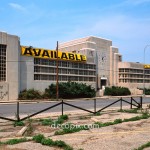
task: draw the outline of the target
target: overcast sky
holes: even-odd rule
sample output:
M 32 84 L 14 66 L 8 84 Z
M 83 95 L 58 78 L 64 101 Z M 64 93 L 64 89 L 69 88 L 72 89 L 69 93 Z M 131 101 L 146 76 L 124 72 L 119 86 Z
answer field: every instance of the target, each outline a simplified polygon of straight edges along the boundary
M 1 3 L 0 8 L 0 31 L 4 31 L 10 34 L 18 35 L 20 39 L 22 45 L 37 47 L 42 48 L 55 49 L 56 45 L 56 41 L 63 42 L 92 35 L 112 40 L 114 46 L 118 47 L 120 52 L 123 56 L 123 61 L 138 62 L 143 62 L 144 58 L 144 47 L 148 44 L 150 44 L 150 0 L 0 0 Z M 146 56 L 145 62 L 150 64 L 150 46 L 146 48 L 145 54 Z

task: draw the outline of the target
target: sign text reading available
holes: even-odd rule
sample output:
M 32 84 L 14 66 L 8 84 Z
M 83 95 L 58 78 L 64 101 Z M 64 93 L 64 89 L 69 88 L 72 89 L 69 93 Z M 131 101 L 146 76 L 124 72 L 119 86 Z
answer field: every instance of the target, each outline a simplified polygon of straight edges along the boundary
M 55 50 L 47 50 L 34 48 L 26 47 L 21 46 L 21 49 L 22 55 L 30 56 L 35 57 L 49 59 L 57 59 L 57 51 Z M 58 59 L 61 60 L 76 61 L 84 62 L 86 61 L 86 57 L 85 55 L 77 54 L 73 53 L 65 52 L 58 51 Z

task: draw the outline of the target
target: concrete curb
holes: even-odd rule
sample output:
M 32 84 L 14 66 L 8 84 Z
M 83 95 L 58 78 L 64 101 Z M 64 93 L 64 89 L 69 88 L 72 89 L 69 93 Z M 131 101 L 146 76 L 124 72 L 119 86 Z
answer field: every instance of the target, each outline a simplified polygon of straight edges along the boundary
M 144 95 L 146 96 L 140 95 L 131 95 L 129 96 L 105 96 L 101 97 L 87 98 L 73 99 L 59 99 L 58 101 L 56 100 L 51 99 L 53 100 L 48 99 L 50 100 L 43 99 L 45 100 L 14 100 L 4 101 L 0 101 L 0 104 L 13 104 L 19 102 L 24 104 L 37 103 L 42 103 L 40 102 L 45 103 L 61 102 L 62 100 L 67 101 L 78 101 L 83 100 L 81 101 L 86 100 L 84 101 L 89 100 L 99 99 L 98 100 L 104 99 L 108 99 L 108 100 L 112 99 L 125 98 L 129 98 L 133 97 L 134 98 L 141 97 L 150 98 L 150 95 Z

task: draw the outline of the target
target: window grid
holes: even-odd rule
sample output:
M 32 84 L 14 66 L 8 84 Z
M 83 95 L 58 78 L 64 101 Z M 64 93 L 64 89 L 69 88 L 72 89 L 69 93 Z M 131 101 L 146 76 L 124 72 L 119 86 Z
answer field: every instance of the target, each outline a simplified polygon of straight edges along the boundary
M 122 83 L 120 82 L 125 83 L 143 83 L 144 76 L 143 72 L 144 70 L 142 69 L 138 69 L 134 68 L 136 69 L 130 68 L 119 68 L 119 82 Z M 145 71 L 145 83 L 150 83 L 150 69 L 148 69 L 146 70 Z
M 95 82 L 96 80 L 96 65 L 94 64 L 86 64 L 75 62 L 71 62 L 59 61 L 59 81 L 81 81 L 85 82 L 86 81 L 91 82 Z M 48 80 L 55 81 L 56 79 L 56 62 L 55 60 L 51 60 L 45 59 L 34 58 L 34 80 Z
M 2 81 L 6 81 L 6 45 L 4 45 L 0 44 L 0 83 Z

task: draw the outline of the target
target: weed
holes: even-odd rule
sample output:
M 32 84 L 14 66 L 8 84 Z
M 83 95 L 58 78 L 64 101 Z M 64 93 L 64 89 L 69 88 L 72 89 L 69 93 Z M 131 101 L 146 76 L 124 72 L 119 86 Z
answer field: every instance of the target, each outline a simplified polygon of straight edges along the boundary
M 122 119 L 116 119 L 115 121 L 114 119 L 114 124 L 122 123 Z
M 12 139 L 5 142 L 3 143 L 6 144 L 10 145 L 17 144 L 22 142 L 26 142 L 28 140 L 26 138 L 22 138 L 20 139 Z
M 107 123 L 103 123 L 103 127 L 111 125 L 114 125 L 114 122 L 105 122 Z
M 43 124 L 41 125 L 47 126 L 53 124 L 53 120 L 51 119 L 43 119 L 41 123 Z
M 149 110 L 147 108 L 144 110 L 145 109 L 141 110 L 142 115 L 147 115 L 148 117 L 149 113 Z
M 138 148 L 136 149 L 133 150 L 142 150 L 148 147 L 150 147 L 150 142 L 149 142 L 145 144 L 144 144 Z
M 65 134 L 63 130 L 57 130 L 59 131 L 55 131 L 54 135 L 61 135 Z
M 68 145 L 63 149 L 66 150 L 73 150 L 73 148 Z
M 48 125 L 52 125 L 52 124 L 56 125 L 64 123 L 65 120 L 68 120 L 68 115 L 61 115 L 61 117 L 60 115 L 56 121 L 55 119 L 55 121 L 49 118 L 50 119 L 40 119 L 40 120 L 42 124 L 43 125 L 47 126 Z
M 65 142 L 60 140 L 56 140 L 54 143 L 54 145 L 58 146 L 59 147 L 66 147 L 67 146 Z
M 48 138 L 48 139 L 43 138 L 41 141 L 42 146 L 43 145 L 47 145 L 50 146 L 54 144 L 53 140 Z
M 68 118 L 68 115 L 61 115 L 58 119 L 68 120 L 69 116 Z
M 98 128 L 103 127 L 105 127 L 111 125 L 118 124 L 123 122 L 136 121 L 142 119 L 148 119 L 150 116 L 149 114 L 142 114 L 142 116 L 138 116 L 126 119 L 122 120 L 123 119 L 117 119 L 113 121 L 115 122 L 105 122 L 107 123 L 95 122 L 95 124 L 96 124 L 100 127 Z
M 132 113 L 138 113 L 138 109 L 136 107 L 135 109 L 125 110 L 123 110 L 121 109 L 117 111 L 119 112 Z
M 55 132 L 55 135 L 59 135 L 71 133 L 78 132 L 82 130 L 89 130 L 88 126 L 83 125 L 85 126 L 79 125 L 81 126 L 75 126 L 70 123 L 69 123 L 62 125 L 62 129 Z
M 28 128 L 26 133 L 28 134 L 26 135 L 31 135 L 33 132 L 33 125 L 32 124 L 33 120 L 29 118 L 28 121 L 28 125 L 29 123 Z
M 102 114 L 100 112 L 96 112 L 95 115 L 96 116 L 100 116 Z
M 79 119 L 82 120 L 87 119 L 87 117 L 85 116 L 79 116 Z
M 45 135 L 39 134 L 37 136 L 36 134 L 33 138 L 33 142 L 34 141 L 38 143 L 41 143 L 42 139 L 46 138 L 43 136 Z
M 103 127 L 103 123 L 99 122 L 95 122 L 94 124 L 98 125 L 99 129 L 101 127 Z
M 14 127 L 19 126 L 24 126 L 25 125 L 24 122 L 20 121 L 15 121 L 14 123 Z
M 73 150 L 73 148 L 68 145 L 63 141 L 59 140 L 53 141 L 52 139 L 48 138 L 47 139 L 44 137 L 45 136 L 40 134 L 35 136 L 34 135 L 33 140 L 37 142 L 37 143 L 41 143 L 43 145 L 52 146 L 56 146 L 62 148 L 64 148 L 64 150 Z

